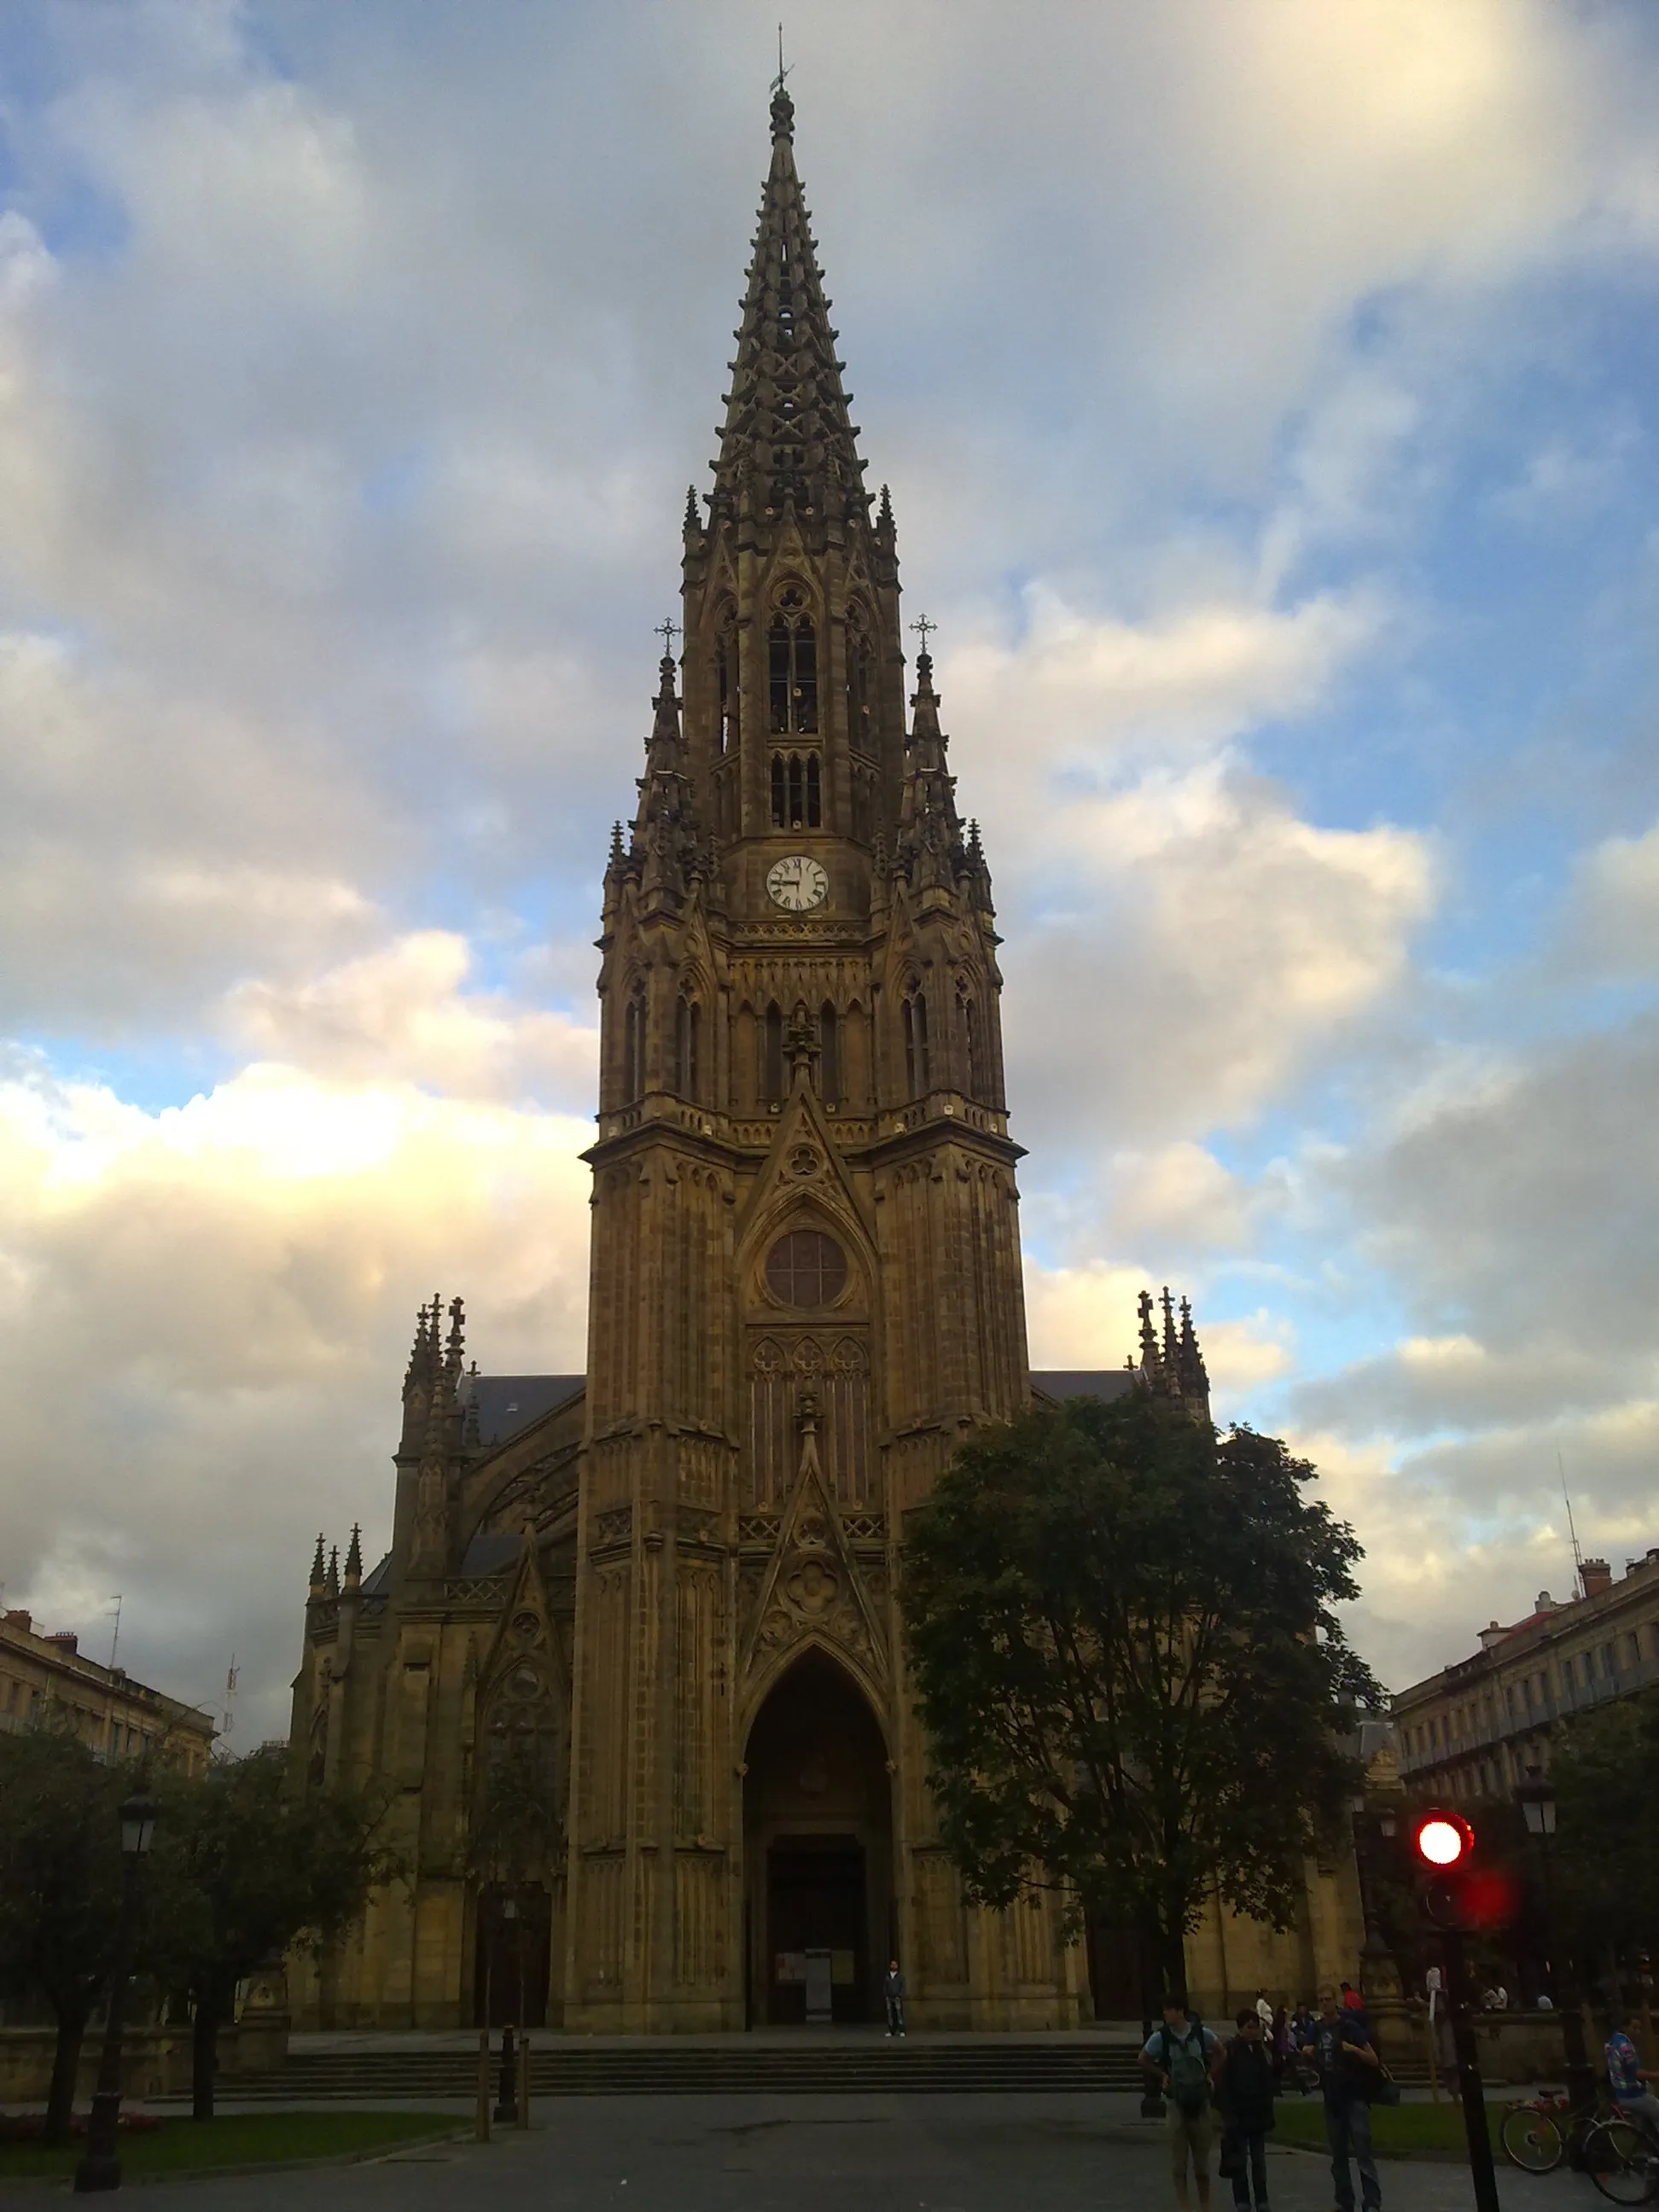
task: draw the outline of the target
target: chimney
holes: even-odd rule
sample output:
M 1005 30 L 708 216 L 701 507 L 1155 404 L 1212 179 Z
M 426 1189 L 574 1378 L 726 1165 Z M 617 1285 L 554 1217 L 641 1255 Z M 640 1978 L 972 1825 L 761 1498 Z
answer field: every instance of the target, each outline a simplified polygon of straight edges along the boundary
M 1509 1631 L 1493 1619 L 1487 1628 L 1480 1632 L 1479 1640 L 1483 1650 L 1490 1651 L 1507 1637 Z
M 1581 1584 L 1584 1599 L 1598 1597 L 1611 1587 L 1613 1578 L 1608 1561 L 1602 1559 L 1585 1559 L 1581 1565 Z
M 78 1634 L 74 1632 L 64 1631 L 51 1633 L 45 1640 L 58 1647 L 65 1656 L 78 1656 Z
M 3 1625 L 27 1633 L 33 1632 L 32 1615 L 27 1609 L 8 1609 L 3 1615 Z

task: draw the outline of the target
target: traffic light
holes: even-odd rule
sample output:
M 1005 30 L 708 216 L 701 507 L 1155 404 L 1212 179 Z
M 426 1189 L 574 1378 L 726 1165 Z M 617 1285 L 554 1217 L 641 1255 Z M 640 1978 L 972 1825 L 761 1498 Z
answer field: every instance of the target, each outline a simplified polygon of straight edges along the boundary
M 1461 1814 L 1432 1808 L 1418 1817 L 1412 1829 L 1412 1848 L 1419 1879 L 1419 1899 L 1425 1916 L 1437 1929 L 1470 1930 L 1499 1926 L 1513 1917 L 1517 1900 L 1513 1879 L 1501 1870 L 1479 1864 L 1474 1830 Z
M 1444 1929 L 1470 1926 L 1467 1893 L 1474 1851 L 1474 1834 L 1470 1824 L 1460 1815 L 1433 1808 L 1417 1818 L 1412 1832 L 1412 1847 L 1419 1877 L 1419 1897 L 1425 1916 L 1433 1925 Z

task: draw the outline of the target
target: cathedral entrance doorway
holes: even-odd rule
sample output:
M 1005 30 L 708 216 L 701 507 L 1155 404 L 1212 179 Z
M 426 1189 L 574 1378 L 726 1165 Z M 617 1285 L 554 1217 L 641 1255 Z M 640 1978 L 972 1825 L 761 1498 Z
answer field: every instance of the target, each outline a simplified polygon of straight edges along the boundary
M 880 1980 L 890 1945 L 893 1915 L 891 1789 L 885 1743 L 873 1711 L 846 1672 L 822 1651 L 805 1654 L 775 1686 L 751 1727 L 746 1756 L 744 1823 L 750 2021 L 757 2024 L 824 2026 L 866 2021 L 880 2016 Z
M 542 1884 L 526 1884 L 510 1888 L 491 1884 L 478 1893 L 475 1976 L 475 2026 L 537 2027 L 546 2025 L 551 1930 L 551 1899 Z

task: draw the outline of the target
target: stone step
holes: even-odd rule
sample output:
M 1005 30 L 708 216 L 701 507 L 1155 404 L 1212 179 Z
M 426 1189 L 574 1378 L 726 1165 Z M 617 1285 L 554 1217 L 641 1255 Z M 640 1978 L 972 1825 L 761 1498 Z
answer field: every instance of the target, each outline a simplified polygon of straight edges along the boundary
M 832 2094 L 852 2092 L 957 2093 L 1133 2090 L 1141 2085 L 1136 2055 L 1128 2046 L 957 2044 L 931 2046 L 904 2042 L 781 2049 L 735 2042 L 731 2049 L 665 2045 L 544 2045 L 532 2039 L 531 2082 L 534 2094 Z M 477 2053 L 453 2050 L 436 2051 L 347 2051 L 294 2054 L 279 2073 L 225 2085 L 226 2094 L 259 2100 L 471 2095 L 477 2082 Z M 499 2066 L 499 2043 L 492 2046 L 492 2069 Z

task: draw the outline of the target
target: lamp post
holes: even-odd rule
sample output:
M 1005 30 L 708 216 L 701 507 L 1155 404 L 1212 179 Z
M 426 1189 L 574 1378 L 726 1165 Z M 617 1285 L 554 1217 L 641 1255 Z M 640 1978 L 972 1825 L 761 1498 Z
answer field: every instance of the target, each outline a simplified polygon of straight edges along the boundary
M 1516 1789 L 1528 1835 L 1538 1842 L 1546 1940 L 1553 1956 L 1559 1956 L 1562 1970 L 1557 1979 L 1555 2002 L 1561 2013 L 1568 2097 L 1574 2112 L 1588 2112 L 1594 2104 L 1596 2075 L 1587 2053 L 1583 2016 L 1571 1950 L 1559 1948 L 1555 1923 L 1552 1877 L 1553 1852 L 1558 1811 L 1556 1792 L 1539 1765 L 1533 1764 L 1527 1768 L 1527 1779 Z
M 1371 1826 L 1385 1843 L 1392 1842 L 1397 1832 L 1398 1814 L 1394 1805 L 1384 1803 L 1372 1814 L 1366 1794 L 1358 1791 L 1349 1800 L 1364 1936 L 1361 1954 L 1361 1990 L 1369 2004 L 1375 1998 L 1395 1999 L 1401 1995 L 1398 1969 L 1389 1944 L 1376 1923 L 1373 1896 L 1375 1869 L 1370 1844 Z
M 76 2194 L 109 2190 L 121 2186 L 121 2166 L 115 2149 L 121 2094 L 122 2045 L 126 1984 L 130 1971 L 138 1881 L 143 1864 L 150 1849 L 160 1807 L 142 1784 L 121 1805 L 119 1814 L 123 1873 L 122 1893 L 100 2069 L 90 2113 L 87 2150 L 76 2171 L 73 2185 Z
M 515 2029 L 511 2019 L 503 2028 L 498 2096 L 493 2116 L 497 2122 L 516 2122 L 518 2116 L 517 2078 L 514 2055 Z M 519 1902 L 516 1896 L 509 1893 L 502 1900 L 501 1913 L 516 1942 L 518 1936 Z M 520 2009 L 520 2004 L 515 2001 L 514 2011 Z

